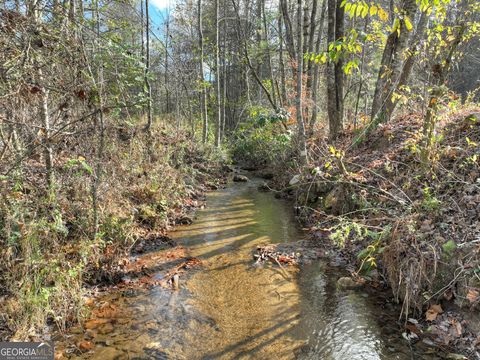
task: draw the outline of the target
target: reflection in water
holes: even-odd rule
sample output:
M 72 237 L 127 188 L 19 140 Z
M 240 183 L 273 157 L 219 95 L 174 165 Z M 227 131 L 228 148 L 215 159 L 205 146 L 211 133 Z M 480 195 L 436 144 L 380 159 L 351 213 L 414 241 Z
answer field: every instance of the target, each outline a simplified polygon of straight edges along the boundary
M 188 359 L 365 359 L 418 359 L 399 335 L 395 324 L 396 313 L 379 308 L 366 293 L 336 290 L 336 280 L 339 276 L 321 261 L 298 268 L 288 268 L 288 275 L 277 266 L 253 267 L 252 253 L 256 246 L 274 242 L 299 241 L 303 235 L 294 220 L 290 205 L 274 198 L 272 194 L 257 192 L 255 181 L 245 184 L 235 184 L 228 188 L 208 195 L 208 208 L 198 212 L 198 218 L 193 224 L 182 227 L 171 235 L 180 243 L 190 249 L 191 255 L 202 259 L 205 265 L 193 273 L 177 293 L 158 288 L 147 295 L 121 299 L 123 306 L 132 310 L 133 316 L 126 325 L 116 324 L 115 332 L 105 338 L 114 345 L 107 345 L 96 352 L 97 358 L 105 358 L 103 351 L 110 349 L 121 358 Z
M 383 330 L 377 325 L 375 308 L 369 308 L 366 296 L 353 292 L 336 292 L 336 274 L 329 274 L 324 263 L 318 262 L 304 267 L 298 272 L 290 268 L 290 278 L 286 279 L 280 269 L 272 266 L 265 269 L 252 268 L 252 252 L 256 246 L 273 242 L 297 241 L 303 236 L 293 218 L 290 207 L 283 201 L 274 199 L 272 195 L 258 192 L 255 183 L 242 184 L 211 194 L 208 199 L 208 210 L 199 212 L 197 221 L 172 235 L 191 249 L 191 255 L 207 260 L 204 270 L 196 273 L 185 286 L 191 291 L 190 305 L 213 321 L 209 324 L 193 322 L 191 331 L 186 334 L 184 348 L 186 358 L 221 358 L 294 359 L 410 359 L 409 348 L 400 349 L 384 341 Z

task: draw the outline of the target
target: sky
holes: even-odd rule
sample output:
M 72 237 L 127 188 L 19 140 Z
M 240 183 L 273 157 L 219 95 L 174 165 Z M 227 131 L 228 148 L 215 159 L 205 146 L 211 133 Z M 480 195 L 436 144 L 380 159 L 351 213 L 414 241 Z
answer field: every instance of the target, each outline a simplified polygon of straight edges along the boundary
M 152 5 L 156 8 L 160 10 L 164 10 L 168 8 L 169 6 L 170 0 L 150 0 Z
M 152 31 L 158 35 L 160 35 L 164 32 L 163 25 L 173 4 L 173 0 L 150 0 L 149 5 L 150 14 L 152 25 Z

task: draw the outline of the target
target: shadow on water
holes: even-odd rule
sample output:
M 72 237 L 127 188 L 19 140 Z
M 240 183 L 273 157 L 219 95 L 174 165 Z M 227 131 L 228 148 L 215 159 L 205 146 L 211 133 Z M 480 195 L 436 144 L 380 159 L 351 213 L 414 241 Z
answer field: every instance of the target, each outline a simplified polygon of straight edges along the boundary
M 207 198 L 208 209 L 198 211 L 198 218 L 190 225 L 183 226 L 170 235 L 189 250 L 189 255 L 203 259 L 204 266 L 182 282 L 180 291 L 174 293 L 158 288 L 148 294 L 125 300 L 123 305 L 133 310 L 131 322 L 116 330 L 113 347 L 127 358 L 160 358 L 164 356 L 174 359 L 399 359 L 419 358 L 399 335 L 395 311 L 381 308 L 367 292 L 339 291 L 335 285 L 339 274 L 320 261 L 297 268 L 288 268 L 288 275 L 278 267 L 270 265 L 261 268 L 253 267 L 252 251 L 258 246 L 269 243 L 297 241 L 304 237 L 293 216 L 290 203 L 274 198 L 272 194 L 257 192 L 258 183 L 254 181 L 246 184 L 234 184 L 228 188 L 209 194 Z

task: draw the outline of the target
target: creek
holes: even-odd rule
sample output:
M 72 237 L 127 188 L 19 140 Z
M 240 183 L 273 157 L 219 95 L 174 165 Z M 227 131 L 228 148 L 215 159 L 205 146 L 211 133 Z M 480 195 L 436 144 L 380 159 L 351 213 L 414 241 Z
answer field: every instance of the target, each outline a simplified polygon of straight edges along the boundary
M 328 265 L 327 260 L 320 260 L 298 267 L 290 266 L 283 269 L 274 264 L 255 266 L 252 254 L 256 247 L 270 243 L 299 241 L 305 237 L 294 216 L 290 202 L 274 198 L 273 193 L 258 192 L 259 179 L 244 183 L 236 183 L 207 195 L 207 207 L 197 212 L 195 221 L 190 225 L 181 226 L 169 235 L 188 250 L 190 256 L 202 259 L 203 265 L 180 277 L 180 289 L 176 291 L 157 287 L 147 293 L 118 300 L 118 306 L 130 309 L 131 318 L 128 322 L 114 325 L 114 331 L 106 335 L 103 345 L 95 347 L 93 358 L 168 359 L 406 359 L 430 358 L 425 354 L 420 354 L 402 338 L 398 320 L 398 308 L 393 304 L 378 299 L 365 289 L 345 290 L 337 288 L 337 279 L 346 274 Z

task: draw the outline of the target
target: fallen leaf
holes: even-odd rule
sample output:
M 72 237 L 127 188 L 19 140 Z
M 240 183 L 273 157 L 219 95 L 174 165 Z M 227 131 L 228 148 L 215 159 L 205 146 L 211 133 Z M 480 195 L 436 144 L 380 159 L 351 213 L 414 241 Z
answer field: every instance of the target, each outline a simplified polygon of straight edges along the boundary
M 87 340 L 83 340 L 78 343 L 78 348 L 83 352 L 85 352 L 93 349 L 94 346 L 92 342 Z
M 427 309 L 426 316 L 426 320 L 429 321 L 435 321 L 437 317 L 438 313 L 431 309 L 429 309 L 428 311 Z
M 109 322 L 111 320 L 105 319 L 91 319 L 86 322 L 85 325 L 84 325 L 86 329 L 95 329 Z
M 469 289 L 466 297 L 470 302 L 471 303 L 475 303 L 479 298 L 480 294 L 478 290 L 474 289 L 470 288 L 472 289 Z
M 443 313 L 443 310 L 439 304 L 434 304 L 427 310 L 426 315 L 426 320 L 429 321 L 435 321 L 438 315 L 439 314 Z

